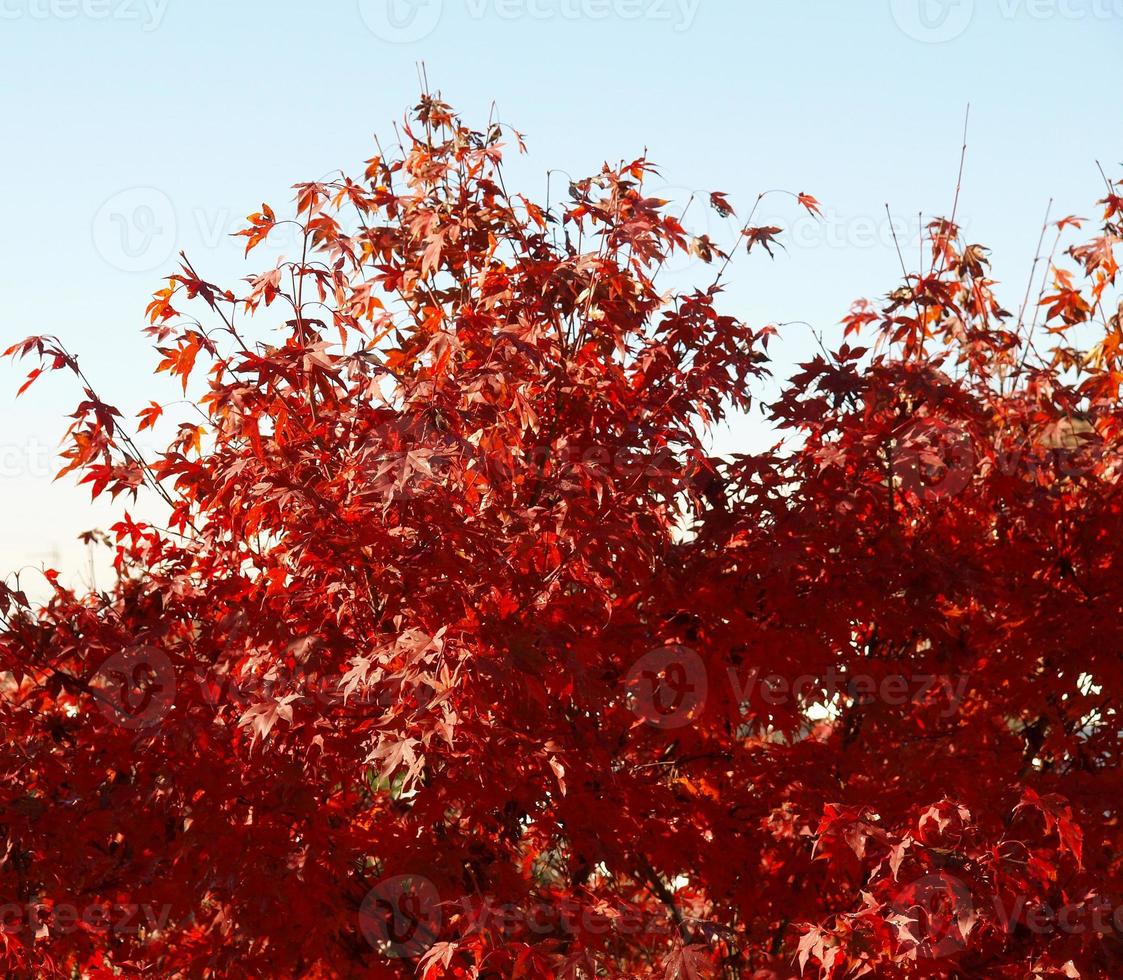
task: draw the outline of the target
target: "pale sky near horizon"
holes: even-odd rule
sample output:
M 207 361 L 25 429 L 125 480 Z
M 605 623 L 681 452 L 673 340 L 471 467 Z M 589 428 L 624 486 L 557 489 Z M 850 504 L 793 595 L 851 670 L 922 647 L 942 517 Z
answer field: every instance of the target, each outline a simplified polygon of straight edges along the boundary
M 1095 161 L 1116 177 L 1123 175 L 1123 120 L 1118 106 L 1123 0 L 327 0 L 317 3 L 198 0 L 0 0 L 0 93 L 6 132 L 0 168 L 7 189 L 5 232 L 0 239 L 1 347 L 31 333 L 61 335 L 105 397 L 130 416 L 150 398 L 167 403 L 181 396 L 170 380 L 150 378 L 156 357 L 140 333 L 146 301 L 182 247 L 206 278 L 231 283 L 260 268 L 267 257 L 241 262 L 242 244 L 228 237 L 263 200 L 282 210 L 294 182 L 357 169 L 417 97 L 417 61 L 425 61 L 430 84 L 471 121 L 483 125 L 491 104 L 528 138 L 529 156 L 509 157 L 508 188 L 543 198 L 547 168 L 582 175 L 647 149 L 663 172 L 650 191 L 683 202 L 695 190 L 723 190 L 743 212 L 761 189 L 809 191 L 822 202 L 826 220 L 812 224 L 781 198 L 769 200 L 760 216 L 788 228 L 788 252 L 741 261 L 726 296 L 727 309 L 751 322 L 809 321 L 831 341 L 851 300 L 887 293 L 901 273 L 884 206 L 890 204 L 907 258 L 918 254 L 918 220 L 951 210 L 965 106 L 972 103 L 968 156 L 959 215 L 969 238 L 991 246 L 1007 307 L 1019 304 L 1049 198 L 1054 219 L 1070 213 L 1093 217 L 1103 186 Z M 88 492 L 66 478 L 52 484 L 54 450 L 80 394 L 69 376 L 55 375 L 15 400 L 24 369 L 0 363 L 0 575 L 46 562 L 74 581 L 86 563 L 78 532 L 111 523 L 123 505 L 90 507 Z M 718 435 L 722 450 L 762 444 L 769 434 L 759 419 L 743 419 Z M 776 352 L 783 366 L 813 349 L 808 327 L 786 328 Z M 734 228 L 695 204 L 687 223 L 726 239 Z M 679 267 L 671 274 L 681 282 L 698 270 Z

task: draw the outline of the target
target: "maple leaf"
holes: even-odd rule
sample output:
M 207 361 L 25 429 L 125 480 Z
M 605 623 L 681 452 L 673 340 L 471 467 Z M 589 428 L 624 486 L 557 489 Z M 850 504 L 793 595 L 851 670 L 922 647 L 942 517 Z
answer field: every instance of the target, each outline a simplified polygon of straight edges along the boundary
M 438 942 L 433 944 L 421 958 L 418 963 L 418 971 L 424 980 L 429 980 L 438 976 L 440 971 L 448 968 L 459 947 L 457 943 L 451 942 Z
M 708 236 L 705 235 L 694 238 L 691 242 L 690 247 L 690 253 L 697 256 L 707 263 L 711 263 L 717 255 L 724 258 L 725 254 Z
M 251 250 L 266 239 L 275 224 L 275 215 L 273 211 L 268 205 L 263 203 L 261 212 L 255 212 L 246 217 L 250 224 L 248 228 L 239 230 L 233 234 L 237 237 L 248 237 L 244 255 L 248 255 Z
M 729 203 L 724 193 L 716 192 L 710 193 L 710 205 L 723 219 L 736 214 L 735 210 Z
M 148 406 L 140 411 L 138 415 L 141 421 L 138 427 L 138 431 L 143 431 L 154 426 L 163 413 L 164 409 L 159 403 L 152 401 Z
M 809 194 L 800 191 L 797 197 L 799 205 L 803 207 L 811 214 L 817 216 L 822 216 L 820 205 L 816 198 Z
M 782 248 L 785 247 L 774 237 L 782 232 L 781 228 L 774 226 L 764 226 L 760 227 L 747 227 L 741 233 L 747 240 L 746 250 L 750 253 L 754 246 L 759 244 L 765 248 L 769 255 L 775 257 L 770 245 L 775 244 Z
M 714 976 L 713 952 L 709 947 L 698 945 L 683 945 L 676 947 L 666 961 L 664 976 L 667 980 L 702 980 Z
M 251 729 L 253 741 L 266 738 L 280 719 L 291 724 L 293 720 L 293 712 L 292 703 L 300 698 L 300 694 L 289 694 L 278 700 L 268 700 L 251 706 L 240 716 L 238 726 Z

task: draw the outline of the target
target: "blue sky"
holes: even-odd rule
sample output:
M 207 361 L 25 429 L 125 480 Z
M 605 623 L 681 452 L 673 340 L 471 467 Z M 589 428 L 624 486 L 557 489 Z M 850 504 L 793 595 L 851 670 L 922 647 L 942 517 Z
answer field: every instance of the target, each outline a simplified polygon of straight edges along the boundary
M 693 190 L 722 190 L 743 206 L 768 187 L 809 191 L 823 203 L 826 220 L 796 222 L 778 259 L 742 261 L 727 294 L 728 308 L 753 323 L 809 320 L 830 339 L 852 299 L 892 289 L 900 270 L 884 207 L 890 204 L 906 254 L 916 255 L 918 219 L 951 210 L 965 106 L 971 102 L 970 145 L 959 215 L 971 239 L 991 245 L 1009 305 L 1020 302 L 1049 197 L 1055 215 L 1088 214 L 1103 188 L 1094 161 L 1118 176 L 1123 160 L 1123 124 L 1118 107 L 1123 0 L 365 0 L 271 0 L 0 0 L 0 90 L 6 131 L 0 169 L 7 192 L 0 255 L 4 342 L 42 331 L 61 334 L 107 399 L 131 414 L 147 400 L 174 401 L 177 390 L 166 380 L 149 381 L 154 356 L 140 333 L 146 301 L 183 247 L 204 276 L 225 283 L 259 269 L 264 257 L 246 267 L 230 234 L 261 201 L 284 205 L 291 183 L 358 166 L 417 96 L 416 62 L 425 60 L 430 84 L 469 118 L 483 123 L 491 106 L 528 136 L 529 156 L 510 160 L 508 187 L 543 197 L 547 168 L 581 175 L 647 148 L 663 172 L 652 192 L 685 201 Z M 70 576 L 85 566 L 77 532 L 108 523 L 114 514 L 65 479 L 52 485 L 52 453 L 79 392 L 60 374 L 14 400 L 22 373 L 6 363 L 0 367 L 0 558 L 4 570 L 48 562 Z M 759 420 L 744 418 L 717 436 L 720 449 L 758 445 L 769 436 Z M 807 327 L 791 327 L 777 350 L 782 364 L 797 361 L 814 345 Z M 761 214 L 786 227 L 799 215 L 778 197 Z M 733 230 L 697 207 L 691 214 L 716 239 Z M 698 270 L 680 266 L 672 275 L 685 282 Z

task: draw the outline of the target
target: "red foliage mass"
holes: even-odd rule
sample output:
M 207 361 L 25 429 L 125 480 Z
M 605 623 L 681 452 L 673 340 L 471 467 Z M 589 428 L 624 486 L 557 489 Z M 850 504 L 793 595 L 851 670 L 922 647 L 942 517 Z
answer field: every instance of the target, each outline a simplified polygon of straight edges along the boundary
M 118 575 L 110 590 L 76 595 L 49 572 L 55 595 L 35 609 L 16 585 L 1 587 L 0 959 L 8 976 L 314 977 L 813 976 L 1109 977 L 1123 975 L 1120 698 L 1123 694 L 1123 512 L 1119 458 L 1123 324 L 1109 308 L 1123 200 L 1111 185 L 1099 237 L 1047 262 L 1040 292 L 1015 318 L 993 299 L 984 249 L 963 243 L 953 218 L 932 223 L 930 268 L 909 275 L 882 308 L 855 306 L 845 332 L 872 336 L 873 349 L 842 346 L 806 362 L 768 408 L 787 445 L 726 460 L 709 456 L 701 432 L 749 403 L 775 327 L 752 328 L 715 308 L 730 259 L 645 193 L 646 159 L 571 184 L 565 202 L 539 205 L 504 189 L 500 126 L 476 133 L 428 95 L 417 108 L 399 156 L 373 158 L 362 178 L 298 185 L 296 221 L 304 251 L 234 291 L 206 282 L 187 259 L 148 308 L 161 371 L 206 388 L 165 453 L 147 460 L 89 382 L 69 432 L 65 464 L 98 494 L 155 492 L 172 508 L 165 528 L 123 517 L 112 529 Z M 668 255 L 688 249 L 718 271 L 707 288 L 667 293 L 655 284 Z M 9 351 L 81 375 L 77 361 L 57 338 L 32 338 Z M 266 206 L 248 219 L 247 253 L 283 222 Z M 746 247 L 783 241 L 747 215 Z M 142 411 L 140 428 L 168 425 L 156 401 Z M 708 203 L 725 217 L 734 209 L 719 192 Z

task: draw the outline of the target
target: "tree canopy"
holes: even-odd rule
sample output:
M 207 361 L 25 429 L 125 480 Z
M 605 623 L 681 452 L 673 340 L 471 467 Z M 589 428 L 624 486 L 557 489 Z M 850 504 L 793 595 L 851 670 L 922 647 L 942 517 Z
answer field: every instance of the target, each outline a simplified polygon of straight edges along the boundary
M 148 306 L 148 334 L 191 405 L 149 404 L 134 428 L 99 394 L 59 337 L 30 337 L 7 352 L 76 376 L 83 393 L 63 450 L 65 466 L 97 495 L 161 497 L 169 516 L 161 527 L 122 511 L 108 533 L 117 572 L 110 588 L 81 593 L 48 571 L 53 595 L 33 605 L 13 578 L 0 587 L 0 907 L 0 959 L 8 976 L 325 977 L 1105 977 L 1123 974 L 1120 698 L 1123 694 L 1123 501 L 1119 495 L 1123 326 L 1115 292 L 1123 194 L 1109 179 L 1090 240 L 1077 217 L 1054 222 L 1025 293 L 1007 312 L 994 294 L 984 247 L 965 241 L 953 215 L 931 222 L 926 260 L 879 303 L 856 303 L 838 331 L 763 407 L 779 438 L 774 449 L 719 458 L 707 449 L 706 430 L 757 405 L 776 325 L 751 326 L 720 308 L 734 258 L 645 188 L 654 167 L 644 157 L 570 183 L 560 200 L 535 201 L 504 186 L 502 148 L 522 138 L 499 123 L 474 132 L 438 98 L 425 94 L 391 152 L 372 157 L 361 175 L 299 185 L 291 218 L 265 205 L 247 220 L 246 253 L 292 221 L 302 252 L 231 288 L 210 283 L 187 256 Z M 687 250 L 702 261 L 703 285 L 668 291 L 660 277 L 670 256 Z M 759 262 L 784 232 L 754 223 L 763 194 L 743 214 L 741 244 Z M 168 450 L 147 459 L 134 431 L 170 429 Z M 792 210 L 818 211 L 814 196 L 794 192 Z M 695 204 L 736 214 L 725 193 Z

